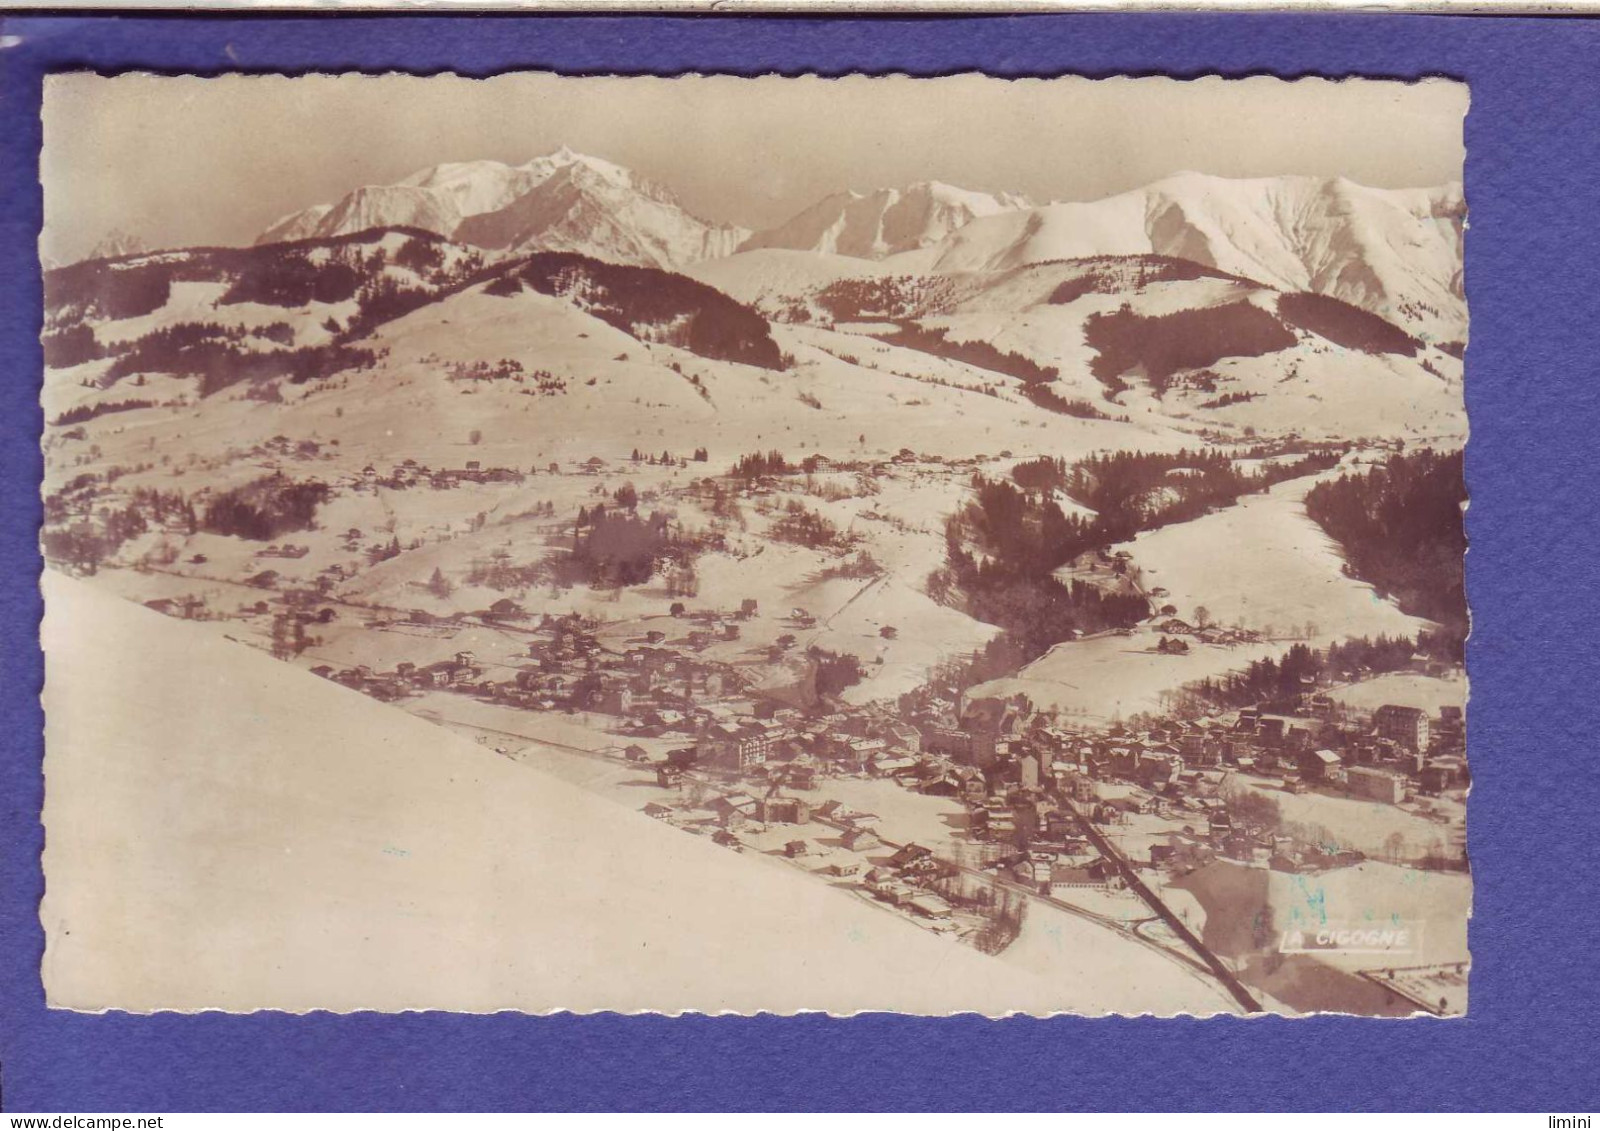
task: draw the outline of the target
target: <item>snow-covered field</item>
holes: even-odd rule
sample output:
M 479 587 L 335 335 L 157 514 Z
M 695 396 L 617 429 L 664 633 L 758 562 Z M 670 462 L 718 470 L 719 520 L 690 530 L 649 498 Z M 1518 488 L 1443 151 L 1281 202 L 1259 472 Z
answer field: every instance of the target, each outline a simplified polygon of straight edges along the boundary
M 837 778 L 820 781 L 816 793 L 817 800 L 837 799 L 854 811 L 876 815 L 871 825 L 879 835 L 898 844 L 917 843 L 942 855 L 949 854 L 944 850 L 956 840 L 953 835 L 966 828 L 967 818 L 965 806 L 954 798 L 924 795 L 907 789 L 892 781 L 882 779 Z
M 1464 679 L 1447 679 L 1415 673 L 1389 673 L 1329 691 L 1330 698 L 1346 707 L 1362 711 L 1371 711 L 1385 704 L 1395 704 L 1420 708 L 1432 716 L 1437 716 L 1441 707 L 1450 706 L 1465 708 L 1469 686 Z
M 1169 696 L 1187 683 L 1237 670 L 1257 659 L 1278 656 L 1286 645 L 1267 643 L 1231 646 L 1196 644 L 1184 655 L 1157 654 L 1158 633 L 1142 630 L 1131 636 L 1110 634 L 1059 644 L 1015 675 L 976 686 L 967 693 L 974 698 L 1004 698 L 1019 693 L 1026 694 L 1036 707 L 1091 721 L 1106 722 L 1136 714 L 1160 711 L 1169 705 Z
M 1238 1005 L 1215 981 L 1142 944 L 1110 934 L 1107 929 L 1062 910 L 1037 902 L 1030 904 L 1018 938 L 999 956 L 999 960 L 1020 970 L 1055 981 L 1096 1003 L 1114 1002 L 1122 993 L 1118 986 L 1138 985 L 1141 998 L 1160 1003 L 1147 1011 L 1166 1017 L 1175 1013 L 1203 1016 L 1240 1011 Z M 1100 1013 L 1111 1006 L 1100 1003 L 1092 1011 Z
M 1296 794 L 1267 788 L 1238 774 L 1231 780 L 1236 785 L 1271 798 L 1278 804 L 1284 823 L 1308 830 L 1322 830 L 1320 838 L 1332 849 L 1352 849 L 1379 859 L 1395 854 L 1402 860 L 1417 860 L 1431 854 L 1443 854 L 1452 846 L 1453 834 L 1450 824 L 1424 817 L 1417 812 L 1376 801 L 1311 792 Z M 1434 803 L 1441 815 L 1448 815 L 1453 807 L 1443 802 Z
M 1286 480 L 1260 495 L 1244 496 L 1238 503 L 1189 522 L 1174 524 L 1142 534 L 1120 548 L 1132 552 L 1146 588 L 1165 587 L 1182 618 L 1194 621 L 1196 608 L 1205 607 L 1216 624 L 1250 628 L 1270 636 L 1308 636 L 1319 642 L 1353 636 L 1414 635 L 1429 623 L 1407 615 L 1367 584 L 1343 574 L 1344 559 L 1337 546 L 1305 513 L 1304 496 L 1323 476 Z

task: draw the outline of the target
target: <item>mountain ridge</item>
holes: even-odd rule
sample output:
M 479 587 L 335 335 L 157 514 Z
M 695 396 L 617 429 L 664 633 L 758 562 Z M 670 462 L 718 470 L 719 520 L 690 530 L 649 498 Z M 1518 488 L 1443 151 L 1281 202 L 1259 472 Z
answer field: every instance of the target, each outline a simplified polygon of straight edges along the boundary
M 445 163 L 417 171 L 392 185 L 369 185 L 280 219 L 263 231 L 256 243 L 336 236 L 381 227 L 419 228 L 500 255 L 564 250 L 611 262 L 675 270 L 753 252 L 798 252 L 892 265 L 910 274 L 989 274 L 1047 261 L 1104 256 L 1168 255 L 1283 290 L 1320 294 L 1346 301 L 1435 340 L 1464 340 L 1466 321 L 1461 264 L 1465 206 L 1459 182 L 1419 189 L 1375 189 L 1341 177 L 1294 175 L 1237 179 L 1184 171 L 1100 200 L 1038 204 L 1017 193 L 973 191 L 930 179 L 896 187 L 833 192 L 779 224 L 756 231 L 695 216 L 668 189 L 612 162 L 563 148 L 516 166 L 491 160 Z
M 1033 206 L 1025 196 L 1010 193 L 990 194 L 963 189 L 937 181 L 921 181 L 899 188 L 880 188 L 864 193 L 852 190 L 831 194 L 779 225 L 754 233 L 741 246 L 739 251 L 768 248 L 813 251 L 880 259 L 939 243 L 974 219 Z

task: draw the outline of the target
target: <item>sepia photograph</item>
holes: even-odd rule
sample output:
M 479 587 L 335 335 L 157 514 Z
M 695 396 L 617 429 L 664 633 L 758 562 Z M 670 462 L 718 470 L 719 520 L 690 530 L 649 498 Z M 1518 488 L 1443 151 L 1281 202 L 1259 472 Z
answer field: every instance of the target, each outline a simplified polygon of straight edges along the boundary
M 1471 964 L 1465 587 L 1466 84 L 1454 81 L 1112 78 L 589 76 L 527 71 L 494 76 L 51 74 L 43 82 L 43 196 L 44 992 L 63 1010 L 981 1015 L 1465 1017 Z

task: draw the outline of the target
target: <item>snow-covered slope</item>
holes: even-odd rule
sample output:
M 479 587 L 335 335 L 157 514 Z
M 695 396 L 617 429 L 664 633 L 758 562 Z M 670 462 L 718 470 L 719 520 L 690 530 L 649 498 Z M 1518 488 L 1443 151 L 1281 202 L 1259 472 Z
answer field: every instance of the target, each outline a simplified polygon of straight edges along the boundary
M 880 261 L 832 253 L 781 248 L 756 248 L 721 258 L 707 259 L 688 268 L 682 273 L 716 288 L 736 300 L 766 312 L 781 312 L 795 303 L 801 303 L 840 280 L 874 278 L 893 274 L 898 268 L 898 260 Z
M 1332 300 L 1285 294 L 1235 277 L 1210 274 L 1182 260 L 1120 257 L 1033 265 L 977 280 L 958 279 L 947 300 L 921 316 L 920 324 L 959 342 L 979 342 L 1060 371 L 1052 386 L 1060 396 L 1087 400 L 1111 414 L 1129 413 L 1274 435 L 1292 432 L 1319 438 L 1421 435 L 1455 443 L 1464 437 L 1461 358 L 1436 346 L 1413 340 L 1389 323 Z M 1135 348 L 1108 367 L 1094 323 L 1123 311 L 1145 323 Z M 1270 315 L 1282 339 L 1260 353 L 1231 323 L 1245 305 Z M 1215 353 L 1153 376 L 1146 367 L 1173 353 L 1179 340 L 1203 341 L 1215 346 Z M 1300 307 L 1319 302 L 1347 321 L 1307 319 Z
M 911 1013 L 1226 1010 L 1227 1000 L 1176 965 L 1092 926 L 1060 943 L 1074 950 L 1049 979 L 936 936 L 801 871 L 691 837 L 456 735 L 225 639 L 215 626 L 168 619 L 78 581 L 47 571 L 44 640 L 49 668 L 43 979 L 51 1006 L 84 1010 L 400 1009 L 757 1012 L 892 1010 Z
M 562 149 L 515 167 L 491 160 L 444 164 L 419 171 L 394 185 L 360 187 L 333 204 L 320 204 L 277 221 L 258 237 L 257 244 L 349 234 L 377 227 L 416 227 L 487 248 L 512 251 L 569 250 L 616 262 L 670 267 L 732 252 L 748 234 L 745 229 L 710 223 L 690 214 L 668 190 L 610 162 Z
M 1343 179 L 1286 177 L 1240 180 L 1182 173 L 1137 190 L 1089 203 L 1063 203 L 976 219 L 940 244 L 933 269 L 945 273 L 990 272 L 1058 259 L 1154 254 L 1177 257 L 1289 291 L 1309 291 L 1336 297 L 1437 338 L 1464 340 L 1466 316 L 1461 277 L 1461 244 L 1464 207 L 1459 184 L 1433 189 L 1371 189 Z
M 866 194 L 852 191 L 830 195 L 779 226 L 753 234 L 744 244 L 742 250 L 777 247 L 877 259 L 938 243 L 974 219 L 1030 207 L 1028 199 L 1008 192 L 992 196 L 929 180 L 901 188 L 880 189 Z
M 302 232 L 298 227 L 289 227 L 280 239 L 317 238 L 355 233 L 382 227 L 412 227 L 448 236 L 458 221 L 458 216 L 450 202 L 433 191 L 407 186 L 371 186 L 360 188 L 347 195 L 319 216 L 311 230 Z M 257 242 L 275 242 L 263 239 Z

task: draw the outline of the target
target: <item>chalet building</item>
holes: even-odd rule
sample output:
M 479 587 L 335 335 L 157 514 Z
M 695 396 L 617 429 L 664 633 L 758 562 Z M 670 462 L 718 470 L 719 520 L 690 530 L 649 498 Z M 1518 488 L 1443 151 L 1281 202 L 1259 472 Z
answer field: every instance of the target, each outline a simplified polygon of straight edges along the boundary
M 708 802 L 705 807 L 715 814 L 720 824 L 725 828 L 739 828 L 753 821 L 759 820 L 758 814 L 759 802 L 748 794 L 736 793 L 715 798 Z
M 1346 783 L 1350 793 L 1363 798 L 1397 805 L 1404 799 L 1406 783 L 1404 776 L 1382 768 L 1361 766 L 1349 768 L 1346 773 Z
M 1139 757 L 1138 779 L 1150 789 L 1164 789 L 1177 779 L 1183 764 L 1181 758 L 1169 748 L 1160 748 L 1155 750 L 1146 751 Z
M 1078 822 L 1071 812 L 1063 810 L 1053 810 L 1044 815 L 1043 835 L 1053 843 L 1063 843 L 1076 838 L 1078 831 Z
M 882 739 L 868 738 L 855 738 L 847 741 L 843 746 L 842 759 L 850 763 L 859 769 L 867 769 L 875 760 L 884 756 L 887 751 L 887 745 Z
M 974 831 L 987 836 L 991 841 L 1010 842 L 1015 839 L 1018 825 L 1017 813 L 1010 806 L 988 803 L 972 811 L 971 827 Z
M 475 680 L 483 673 L 473 662 L 473 654 L 469 652 L 459 652 L 452 660 L 436 662 L 419 669 L 416 674 L 418 681 L 428 686 L 441 687 L 465 685 Z
M 913 895 L 905 902 L 905 906 L 921 917 L 936 921 L 949 919 L 953 911 L 952 906 L 942 898 L 930 892 L 924 892 Z
M 1453 776 L 1451 768 L 1445 765 L 1437 763 L 1430 763 L 1423 768 L 1419 778 L 1419 787 L 1421 792 L 1433 795 L 1439 795 L 1451 786 Z
M 500 598 L 491 604 L 488 611 L 488 619 L 514 619 L 524 617 L 524 611 L 518 603 L 509 598 Z
M 874 850 L 882 847 L 882 842 L 872 830 L 859 828 L 850 830 L 842 835 L 841 844 L 844 848 L 854 852 L 864 852 Z
M 878 727 L 879 731 L 891 745 L 914 755 L 922 754 L 922 736 L 916 727 L 890 718 L 881 722 Z
M 889 863 L 891 867 L 903 870 L 910 868 L 923 861 L 932 859 L 933 855 L 932 851 L 923 846 L 912 843 L 903 846 L 891 857 Z
M 741 771 L 766 762 L 776 748 L 780 729 L 748 724 L 743 725 L 723 723 L 707 727 L 698 740 L 696 749 L 700 763 Z
M 1085 863 L 1059 863 L 1051 865 L 1048 870 L 1048 876 L 1041 890 L 1046 894 L 1064 894 L 1076 889 L 1105 889 L 1111 886 L 1115 873 L 1113 868 L 1101 858 Z
M 660 788 L 669 789 L 676 789 L 681 785 L 684 774 L 683 767 L 668 763 L 657 767 L 656 771 L 657 783 Z
M 1298 764 L 1302 780 L 1309 782 L 1321 782 L 1335 779 L 1341 765 L 1340 756 L 1328 749 L 1300 752 Z
M 807 824 L 810 820 L 811 815 L 809 803 L 802 799 L 793 797 L 775 796 L 760 800 L 756 807 L 756 818 L 766 824 Z
M 914 779 L 918 764 L 917 760 L 908 756 L 891 754 L 887 756 L 880 756 L 873 760 L 867 770 L 874 776 Z
M 973 745 L 973 735 L 966 730 L 937 725 L 929 725 L 919 728 L 923 749 L 929 753 L 956 759 L 968 763 L 972 763 Z
M 1416 751 L 1426 751 L 1429 743 L 1429 719 L 1426 713 L 1419 708 L 1390 704 L 1385 704 L 1377 709 L 1373 717 L 1374 727 L 1379 736 L 1391 739 Z

